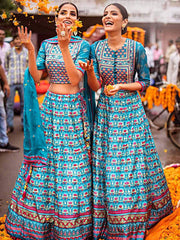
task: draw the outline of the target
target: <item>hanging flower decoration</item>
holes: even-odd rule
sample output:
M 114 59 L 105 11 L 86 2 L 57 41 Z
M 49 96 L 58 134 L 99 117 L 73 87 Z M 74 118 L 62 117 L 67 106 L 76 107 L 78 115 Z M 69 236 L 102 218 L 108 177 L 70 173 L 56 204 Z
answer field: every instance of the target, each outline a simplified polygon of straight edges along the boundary
M 145 30 L 141 28 L 135 27 L 127 27 L 127 31 L 123 36 L 127 38 L 132 39 L 139 42 L 144 46 L 145 36 Z
M 174 111 L 175 102 L 176 94 L 178 94 L 180 98 L 180 90 L 176 85 L 170 84 L 168 85 L 160 90 L 156 87 L 150 86 L 147 88 L 145 96 L 141 98 L 142 102 L 147 101 L 149 110 L 150 109 L 152 109 L 153 105 L 158 106 L 161 104 L 164 109 L 167 108 L 170 113 Z

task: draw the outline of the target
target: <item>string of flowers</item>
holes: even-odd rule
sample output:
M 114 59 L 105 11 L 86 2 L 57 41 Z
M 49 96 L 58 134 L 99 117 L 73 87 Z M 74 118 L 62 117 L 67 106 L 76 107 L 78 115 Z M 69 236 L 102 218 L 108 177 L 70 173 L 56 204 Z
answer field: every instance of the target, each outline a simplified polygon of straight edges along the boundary
M 148 87 L 146 91 L 146 93 L 144 97 L 141 97 L 142 102 L 147 101 L 149 110 L 150 109 L 152 109 L 153 105 L 158 106 L 161 104 L 164 109 L 167 108 L 169 112 L 173 112 L 174 110 L 176 94 L 178 94 L 180 97 L 180 90 L 176 85 L 170 84 L 160 90 L 158 88 L 151 86 Z
M 95 32 L 97 28 L 101 27 L 102 29 L 103 26 L 99 24 L 97 24 L 93 26 L 89 32 L 85 31 L 84 33 L 83 31 L 83 37 L 87 38 L 91 37 L 94 32 Z
M 132 39 L 141 43 L 142 43 L 143 47 L 144 46 L 145 36 L 145 30 L 141 28 L 137 27 L 127 27 L 127 31 L 123 36 L 127 38 Z

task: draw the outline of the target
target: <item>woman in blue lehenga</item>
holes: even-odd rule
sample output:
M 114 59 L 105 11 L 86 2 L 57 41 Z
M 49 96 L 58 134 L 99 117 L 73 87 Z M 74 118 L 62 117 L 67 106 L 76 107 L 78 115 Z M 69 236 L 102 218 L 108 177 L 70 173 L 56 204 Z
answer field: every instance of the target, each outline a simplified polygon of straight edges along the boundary
M 86 104 L 83 97 L 83 93 L 78 86 L 83 76 L 84 71 L 79 65 L 78 60 L 86 62 L 89 57 L 90 47 L 89 43 L 76 36 L 72 36 L 71 29 L 78 17 L 78 12 L 76 6 L 71 3 L 63 3 L 59 8 L 56 20 L 57 28 L 57 37 L 52 38 L 44 41 L 41 46 L 36 61 L 34 49 L 31 39 L 31 31 L 28 37 L 27 29 L 19 28 L 19 34 L 22 41 L 28 50 L 29 56 L 29 71 L 26 70 L 24 86 L 25 90 L 24 141 L 24 160 L 17 179 L 6 220 L 6 228 L 8 233 L 13 237 L 18 239 L 57 240 L 90 239 L 92 235 L 91 182 L 90 151 L 90 130 L 87 118 Z M 50 87 L 46 95 L 40 113 L 37 98 L 34 82 L 39 82 L 43 69 L 47 69 L 50 79 Z
M 95 43 L 91 46 L 92 58 L 91 63 L 81 64 L 84 69 L 87 70 L 88 82 L 95 92 L 99 89 L 102 81 L 102 92 L 99 99 L 95 119 L 92 154 L 93 168 L 93 225 L 94 239 L 105 239 L 126 240 L 137 239 L 141 240 L 145 238 L 146 230 L 150 228 L 172 211 L 172 205 L 169 191 L 160 161 L 154 143 L 150 130 L 138 92 L 144 90 L 149 84 L 149 73 L 145 51 L 141 43 L 125 38 L 120 34 L 125 33 L 128 20 L 128 15 L 126 9 L 121 5 L 116 3 L 108 5 L 105 9 L 102 20 L 105 30 L 108 34 L 108 39 L 103 40 Z M 135 81 L 136 72 L 138 76 L 138 81 Z

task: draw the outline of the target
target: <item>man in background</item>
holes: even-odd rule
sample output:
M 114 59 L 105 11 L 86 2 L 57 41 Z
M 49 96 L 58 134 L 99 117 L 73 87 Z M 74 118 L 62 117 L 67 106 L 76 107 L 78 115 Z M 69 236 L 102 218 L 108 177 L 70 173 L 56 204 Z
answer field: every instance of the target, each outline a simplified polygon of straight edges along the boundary
M 167 50 L 166 48 L 165 56 L 166 70 L 168 67 L 168 65 L 170 57 L 171 54 L 176 51 L 176 47 L 173 41 L 174 40 L 169 40 Z
M 28 64 L 28 53 L 26 48 L 24 48 L 22 44 L 18 35 L 19 34 L 17 34 L 13 36 L 13 42 L 14 46 L 7 51 L 5 58 L 5 67 L 7 72 L 7 76 L 8 82 L 10 86 L 10 96 L 8 97 L 6 106 L 7 112 L 7 132 L 9 133 L 13 131 L 14 129 L 13 118 L 14 120 L 14 99 L 16 91 L 17 91 L 20 97 L 20 109 L 21 119 L 22 131 L 23 129 L 23 118 L 24 98 L 24 92 L 23 85 L 25 69 L 27 68 Z
M 5 42 L 4 43 L 5 35 L 5 31 L 1 26 L 0 29 L 0 55 L 2 63 L 2 67 L 5 69 L 4 63 L 5 59 L 6 52 L 10 49 L 10 44 Z
M 3 91 L 0 86 L 0 152 L 15 152 L 19 151 L 19 148 L 11 145 L 9 142 L 9 140 L 6 132 L 7 128 L 6 121 L 6 114 L 4 106 L 4 95 L 5 93 L 8 97 L 10 93 L 10 90 L 5 73 L 4 68 L 3 70 L 1 59 L 0 60 L 0 82 L 3 82 Z
M 178 37 L 175 42 L 176 46 L 176 51 L 170 55 L 169 64 L 168 63 L 167 78 L 167 82 L 170 84 L 174 84 L 178 86 L 180 89 L 180 37 Z

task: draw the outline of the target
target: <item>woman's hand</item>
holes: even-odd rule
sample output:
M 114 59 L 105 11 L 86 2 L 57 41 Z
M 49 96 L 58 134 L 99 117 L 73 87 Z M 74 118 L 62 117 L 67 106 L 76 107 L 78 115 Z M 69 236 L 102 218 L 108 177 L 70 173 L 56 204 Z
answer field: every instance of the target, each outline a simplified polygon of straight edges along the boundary
M 10 88 L 8 84 L 4 84 L 3 89 L 4 92 L 7 96 L 8 98 L 10 95 Z
M 33 31 L 29 31 L 29 35 L 28 32 L 27 27 L 25 27 L 25 30 L 23 26 L 20 27 L 22 28 L 18 27 L 18 34 L 20 39 L 22 43 L 28 50 L 29 51 L 33 50 L 34 52 L 34 46 L 31 40 L 32 32 Z
M 61 49 L 69 47 L 68 46 L 71 38 L 72 32 L 72 31 L 67 29 L 67 27 L 62 23 L 58 23 L 57 21 L 56 30 L 58 38 L 58 42 Z
M 113 85 L 105 85 L 104 90 L 105 95 L 107 96 L 111 96 L 115 95 L 118 91 L 122 89 L 122 84 L 117 84 Z
M 93 61 L 91 58 L 91 63 L 88 59 L 87 63 L 80 61 L 79 62 L 80 67 L 86 71 L 88 72 L 89 71 L 93 71 L 94 70 L 93 65 Z

